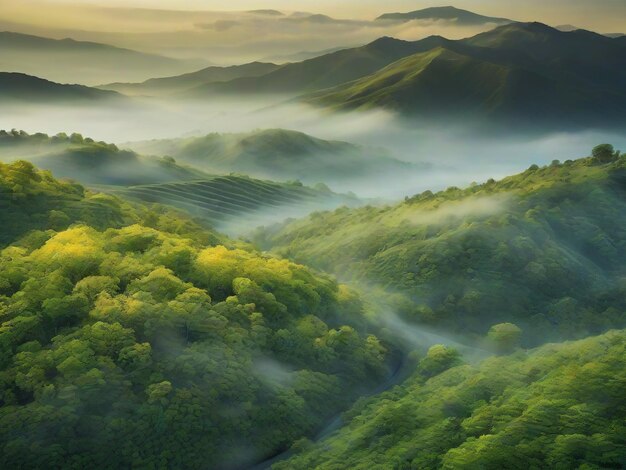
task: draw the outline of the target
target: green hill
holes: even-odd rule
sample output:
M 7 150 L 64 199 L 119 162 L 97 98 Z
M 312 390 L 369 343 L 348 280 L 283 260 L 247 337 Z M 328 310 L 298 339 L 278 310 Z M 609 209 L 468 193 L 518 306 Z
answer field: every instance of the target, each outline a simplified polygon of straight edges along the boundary
M 397 311 L 405 321 L 481 338 L 494 323 L 514 322 L 527 332 L 523 340 L 528 344 L 600 333 L 611 327 L 625 327 L 624 267 L 621 261 L 626 255 L 626 234 L 621 227 L 626 214 L 626 159 L 606 156 L 607 164 L 591 158 L 539 168 L 534 166 L 519 175 L 462 189 L 453 187 L 435 194 L 427 191 L 392 207 L 367 207 L 314 214 L 307 218 L 260 232 L 257 242 L 281 255 L 363 284 L 375 302 L 383 303 L 383 311 Z
M 104 191 L 119 195 L 129 199 L 174 206 L 209 222 L 212 226 L 229 233 L 238 233 L 256 228 L 258 226 L 280 221 L 290 217 L 304 216 L 312 211 L 333 208 L 340 206 L 354 206 L 360 203 L 359 198 L 334 193 L 326 188 L 310 188 L 298 183 L 281 183 L 253 179 L 246 176 L 230 175 L 228 176 L 214 176 L 193 181 L 146 185 L 138 185 L 121 188 L 100 187 Z
M 444 7 L 433 7 L 405 13 L 389 13 L 381 15 L 376 19 L 379 21 L 394 21 L 407 22 L 413 20 L 440 20 L 453 21 L 460 26 L 468 26 L 490 24 L 504 24 L 511 23 L 514 21 L 504 18 L 490 17 L 477 14 L 466 10 L 460 9 L 450 6 Z
M 146 157 L 131 151 L 118 149 L 115 145 L 94 141 L 77 134 L 69 136 L 62 134 L 51 137 L 44 134 L 30 135 L 24 132 L 12 131 L 0 131 L 0 161 L 11 162 L 27 159 L 42 168 L 51 171 L 55 177 L 70 178 L 99 191 L 123 196 L 128 199 L 171 206 L 188 212 L 217 228 L 233 233 L 250 230 L 260 225 L 281 221 L 289 217 L 303 216 L 314 210 L 332 209 L 343 205 L 354 206 L 360 204 L 360 200 L 355 196 L 336 194 L 323 185 L 307 187 L 298 182 L 281 183 L 256 179 L 243 175 L 218 176 L 201 171 L 195 166 L 178 165 L 171 157 Z
M 248 64 L 226 67 L 211 66 L 198 71 L 181 75 L 161 78 L 156 78 L 150 79 L 141 83 L 113 83 L 99 86 L 100 89 L 104 89 L 116 91 L 128 95 L 167 95 L 179 93 L 194 88 L 211 83 L 228 81 L 244 77 L 256 77 L 264 75 L 281 67 L 273 63 L 254 62 Z
M 384 150 L 367 148 L 344 142 L 322 140 L 303 133 L 281 129 L 269 129 L 240 134 L 211 134 L 201 137 L 167 140 L 158 140 L 130 143 L 124 145 L 143 154 L 175 157 L 179 161 L 212 172 L 225 173 L 236 172 L 263 178 L 282 180 L 292 180 L 297 179 L 310 184 L 321 182 L 330 183 L 344 183 L 348 180 L 386 173 L 392 174 L 410 170 L 419 170 L 418 166 L 396 160 L 386 155 Z
M 114 101 L 121 101 L 123 96 L 112 91 L 101 90 L 80 85 L 64 85 L 36 77 L 20 73 L 0 72 L 0 96 L 4 104 L 27 103 L 86 103 L 109 100 Z
M 197 63 L 188 62 L 152 54 L 148 54 L 98 43 L 72 40 L 68 38 L 59 40 L 5 31 L 0 33 L 0 54 L 2 58 L 2 70 L 13 71 L 43 77 L 50 80 L 63 83 L 80 83 L 95 85 L 116 80 L 137 81 L 164 74 L 183 73 L 198 67 Z
M 387 375 L 387 350 L 375 337 L 362 332 L 362 305 L 352 291 L 299 265 L 261 255 L 248 247 L 204 229 L 187 217 L 160 208 L 129 204 L 113 196 L 90 193 L 79 185 L 60 182 L 24 161 L 9 165 L 0 164 L 0 222 L 2 226 L 0 262 L 0 467 L 5 468 L 127 468 L 136 466 L 182 468 L 242 468 L 283 450 L 301 437 L 313 435 L 324 422 Z
M 25 159 L 34 163 L 44 169 L 49 170 L 57 177 L 70 178 L 85 184 L 116 185 L 150 184 L 177 181 L 188 181 L 207 177 L 207 174 L 194 168 L 181 166 L 169 159 L 143 157 L 133 152 L 119 149 L 114 145 L 103 142 L 96 142 L 89 138 L 83 138 L 80 134 L 50 136 L 43 134 L 30 135 L 24 132 L 12 131 L 0 131 L 0 160 L 7 162 Z
M 432 48 L 399 60 L 372 74 L 355 81 L 304 97 L 305 102 L 340 109 L 384 107 L 395 110 L 405 115 L 449 119 L 483 118 L 492 123 L 558 127 L 623 125 L 623 111 L 626 107 L 626 51 L 616 40 L 585 31 L 563 32 L 538 23 L 518 23 L 501 27 L 466 40 L 454 41 L 439 40 Z
M 222 83 L 211 84 L 199 87 L 189 91 L 186 95 L 191 97 L 223 93 L 299 93 L 327 88 L 360 78 L 374 72 L 398 59 L 417 52 L 429 46 L 432 39 L 414 42 L 405 41 L 384 37 L 362 47 L 345 49 L 296 63 L 287 64 L 274 71 L 260 77 L 246 77 Z
M 626 384 L 626 332 L 622 330 L 576 342 L 547 345 L 537 349 L 508 356 L 489 359 L 476 366 L 465 365 L 449 368 L 455 357 L 443 348 L 435 346 L 422 361 L 417 373 L 403 384 L 386 393 L 362 401 L 344 416 L 345 425 L 340 431 L 314 445 L 304 440 L 296 446 L 297 457 L 275 464 L 272 469 L 316 468 L 320 470 L 406 468 L 480 469 L 491 470 L 510 468 L 621 468 L 626 460 L 625 432 L 626 402 L 623 391 Z M 441 364 L 434 372 L 432 364 Z M 447 357 L 448 362 L 436 362 Z

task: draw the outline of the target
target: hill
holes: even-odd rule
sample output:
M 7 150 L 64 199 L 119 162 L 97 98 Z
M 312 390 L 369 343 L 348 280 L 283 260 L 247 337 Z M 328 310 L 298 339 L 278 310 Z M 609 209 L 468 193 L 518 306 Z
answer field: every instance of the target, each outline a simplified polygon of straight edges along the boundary
M 44 102 L 67 103 L 85 103 L 108 100 L 122 100 L 123 96 L 115 92 L 96 89 L 80 85 L 64 85 L 36 77 L 19 73 L 0 72 L 0 96 L 4 104 L 23 103 L 40 103 Z
M 99 86 L 98 88 L 116 91 L 128 95 L 168 95 L 182 92 L 186 90 L 211 83 L 228 81 L 244 77 L 256 77 L 264 75 L 279 68 L 279 66 L 271 63 L 254 62 L 248 64 L 226 67 L 219 67 L 213 66 L 194 72 L 176 76 L 150 79 L 141 83 L 113 83 Z
M 70 178 L 88 185 L 98 184 L 115 185 L 150 184 L 167 182 L 194 180 L 209 176 L 205 173 L 190 167 L 183 167 L 168 159 L 143 157 L 133 152 L 118 149 L 115 145 L 102 142 L 96 142 L 89 138 L 83 138 L 80 134 L 49 136 L 45 134 L 36 134 L 30 135 L 24 132 L 12 131 L 0 131 L 0 160 L 6 162 L 27 159 L 44 169 L 49 170 L 57 177 Z
M 594 157 L 542 167 L 533 166 L 519 175 L 462 189 L 453 187 L 435 194 L 427 191 L 395 206 L 346 209 L 313 214 L 307 218 L 260 232 L 255 239 L 261 246 L 283 256 L 361 283 L 374 300 L 383 304 L 383 311 L 395 311 L 408 323 L 482 338 L 492 324 L 512 321 L 525 331 L 524 341 L 527 345 L 600 333 L 611 327 L 624 328 L 625 324 L 622 277 L 625 270 L 620 260 L 626 255 L 626 235 L 622 229 L 622 221 L 626 213 L 626 159 L 605 151 L 603 163 Z
M 95 142 L 78 134 L 50 136 L 14 131 L 0 131 L 0 161 L 11 162 L 26 159 L 44 169 L 51 171 L 55 177 L 70 178 L 88 186 L 92 189 L 121 196 L 127 199 L 149 203 L 156 203 L 177 208 L 193 215 L 213 227 L 232 233 L 238 233 L 253 229 L 260 225 L 282 221 L 288 217 L 303 216 L 314 210 L 329 210 L 343 205 L 354 206 L 360 204 L 360 200 L 355 196 L 336 194 L 323 185 L 307 187 L 298 182 L 284 183 L 254 179 L 243 175 L 218 176 L 204 172 L 193 166 L 178 165 L 171 157 L 146 157 L 132 151 L 118 149 L 115 145 L 102 142 Z
M 0 33 L 0 49 L 3 70 L 17 72 L 44 77 L 50 80 L 65 83 L 79 83 L 95 85 L 113 81 L 138 81 L 165 74 L 182 73 L 197 68 L 197 63 L 182 61 L 152 54 L 148 54 L 98 43 L 72 40 L 68 38 L 59 40 L 5 31 Z
M 314 184 L 319 182 L 332 183 L 344 183 L 348 180 L 386 173 L 396 173 L 409 170 L 419 170 L 418 166 L 402 162 L 386 156 L 384 150 L 366 148 L 345 142 L 322 140 L 303 133 L 281 129 L 269 129 L 240 134 L 209 134 L 205 136 L 182 139 L 148 141 L 123 144 L 136 151 L 149 155 L 172 156 L 178 161 L 212 172 L 225 173 L 235 172 L 247 174 L 258 177 L 279 180 L 300 180 L 308 184 Z
M 360 393 L 386 377 L 388 352 L 376 337 L 362 332 L 362 307 L 352 291 L 299 265 L 261 255 L 244 244 L 235 242 L 204 229 L 188 217 L 160 208 L 129 204 L 115 197 L 91 193 L 78 185 L 60 182 L 24 161 L 10 165 L 0 164 L 1 271 L 0 276 L 0 466 L 4 468 L 119 467 L 146 466 L 205 468 L 207 464 L 224 469 L 245 467 L 284 449 L 303 436 L 312 436 L 326 419 L 346 407 Z
M 246 176 L 230 175 L 207 177 L 193 181 L 146 185 L 134 185 L 122 188 L 113 188 L 103 187 L 99 189 L 128 199 L 161 204 L 176 207 L 204 220 L 217 229 L 229 233 L 239 233 L 251 230 L 261 225 L 278 222 L 290 217 L 301 217 L 315 210 L 321 210 L 343 206 L 354 206 L 360 203 L 359 198 L 334 193 L 324 187 L 310 188 L 298 183 L 282 183 L 253 179 Z
M 557 127 L 622 125 L 626 102 L 626 50 L 615 40 L 586 31 L 562 32 L 538 23 L 525 24 L 515 23 L 460 41 L 438 40 L 427 50 L 399 60 L 368 76 L 332 89 L 311 94 L 304 98 L 306 102 L 338 109 L 385 107 L 407 115 L 435 118 L 484 118 L 491 124 L 499 123 Z
M 626 404 L 624 397 L 626 354 L 626 332 L 622 330 L 576 342 L 550 345 L 505 357 L 491 358 L 478 365 L 455 366 L 454 352 L 441 347 L 433 347 L 422 360 L 415 375 L 392 391 L 362 401 L 344 416 L 345 425 L 338 432 L 314 445 L 306 441 L 297 444 L 295 458 L 271 466 L 275 470 L 298 468 L 335 469 L 398 468 L 520 468 L 530 464 L 542 468 L 619 468 L 626 459 L 626 448 L 623 441 Z
M 344 49 L 300 62 L 285 65 L 274 71 L 260 77 L 246 77 L 222 83 L 211 84 L 193 89 L 188 92 L 188 96 L 200 96 L 221 93 L 300 93 L 306 91 L 319 90 L 357 79 L 372 73 L 389 64 L 401 58 L 429 47 L 428 41 L 409 42 L 391 38 L 385 37 L 361 47 Z
M 491 24 L 502 24 L 513 23 L 513 21 L 505 18 L 490 17 L 477 14 L 466 10 L 460 9 L 450 6 L 443 7 L 433 7 L 405 13 L 388 13 L 380 16 L 375 20 L 380 21 L 395 21 L 405 22 L 413 20 L 425 20 L 436 21 L 440 20 L 453 21 L 460 26 L 469 26 Z

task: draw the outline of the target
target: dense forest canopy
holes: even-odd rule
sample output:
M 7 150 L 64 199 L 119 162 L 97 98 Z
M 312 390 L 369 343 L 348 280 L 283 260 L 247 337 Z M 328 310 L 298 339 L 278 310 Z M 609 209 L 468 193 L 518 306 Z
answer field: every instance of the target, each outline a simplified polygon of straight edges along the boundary
M 410 322 L 482 337 L 494 323 L 513 322 L 526 331 L 522 342 L 527 345 L 566 338 L 577 338 L 601 333 L 612 327 L 624 327 L 624 269 L 622 261 L 626 256 L 626 233 L 621 222 L 626 215 L 626 159 L 613 149 L 601 146 L 594 150 L 595 156 L 574 161 L 556 162 L 541 168 L 534 165 L 521 174 L 463 189 L 452 187 L 437 193 L 427 191 L 391 207 L 341 208 L 333 212 L 314 213 L 309 218 L 259 232 L 255 238 L 260 245 L 281 255 L 361 283 Z
M 0 166 L 0 185 L 4 203 L 0 215 L 4 229 L 0 257 L 0 465 L 4 468 L 131 467 L 211 467 L 235 466 L 261 459 L 316 431 L 328 417 L 345 407 L 357 392 L 368 388 L 387 375 L 388 349 L 374 336 L 363 332 L 362 304 L 349 289 L 293 263 L 264 256 L 199 227 L 189 219 L 170 211 L 158 212 L 100 194 L 91 194 L 78 185 L 60 182 L 24 161 Z

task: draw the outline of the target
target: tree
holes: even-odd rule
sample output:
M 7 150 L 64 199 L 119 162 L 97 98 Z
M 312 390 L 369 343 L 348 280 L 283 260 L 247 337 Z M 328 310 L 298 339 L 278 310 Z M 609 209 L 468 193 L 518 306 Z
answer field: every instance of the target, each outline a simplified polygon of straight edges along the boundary
M 517 325 L 510 323 L 502 323 L 491 326 L 487 336 L 495 350 L 500 354 L 504 354 L 512 352 L 519 346 L 522 330 Z
M 616 153 L 613 146 L 610 144 L 602 144 L 593 148 L 592 153 L 593 159 L 599 163 L 608 163 L 616 159 Z

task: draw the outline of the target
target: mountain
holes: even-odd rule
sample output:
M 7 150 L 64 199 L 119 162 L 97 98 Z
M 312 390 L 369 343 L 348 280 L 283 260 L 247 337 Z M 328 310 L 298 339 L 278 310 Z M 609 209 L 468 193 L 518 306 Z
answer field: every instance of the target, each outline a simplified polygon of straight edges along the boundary
M 407 22 L 414 20 L 423 20 L 436 21 L 440 20 L 453 21 L 458 25 L 463 26 L 469 26 L 489 24 L 502 24 L 513 23 L 513 21 L 505 18 L 499 18 L 480 15 L 466 10 L 456 8 L 452 6 L 446 6 L 444 7 L 433 7 L 414 11 L 406 13 L 388 13 L 380 16 L 375 20 L 380 21 Z
M 190 218 L 162 207 L 132 204 L 111 195 L 95 194 L 76 184 L 61 182 L 23 161 L 0 166 L 0 226 L 1 257 L 0 392 L 0 468 L 61 468 L 71 461 L 81 468 L 128 468 L 140 461 L 151 467 L 186 468 L 246 468 L 291 446 L 297 439 L 315 434 L 324 423 L 388 376 L 390 353 L 375 336 L 363 330 L 363 307 L 354 291 L 300 265 L 262 255 L 244 243 L 231 240 L 203 227 Z
M 270 63 L 255 62 L 247 64 L 227 67 L 219 67 L 213 66 L 194 72 L 176 76 L 150 79 L 141 83 L 113 83 L 97 87 L 103 89 L 116 91 L 128 95 L 166 95 L 178 93 L 196 87 L 211 83 L 228 81 L 244 77 L 256 77 L 264 75 L 278 69 L 278 65 Z
M 460 362 L 450 349 L 434 346 L 419 363 L 418 372 L 403 384 L 386 393 L 365 399 L 343 416 L 343 427 L 332 435 L 316 443 L 307 442 L 294 449 L 296 456 L 284 462 L 276 463 L 271 469 L 317 468 L 321 469 L 386 468 L 391 461 L 396 468 L 473 468 L 488 469 L 521 468 L 531 462 L 539 468 L 619 468 L 626 459 L 626 450 L 623 442 L 625 410 L 624 396 L 626 357 L 626 331 L 620 330 L 572 343 L 554 344 L 504 357 L 491 358 L 477 365 L 454 365 Z
M 308 103 L 342 109 L 385 107 L 409 115 L 437 118 L 486 118 L 492 123 L 567 127 L 571 126 L 620 125 L 626 106 L 626 51 L 617 40 L 586 31 L 562 32 L 539 23 L 514 23 L 461 41 L 451 41 L 440 38 L 429 38 L 432 48 L 401 59 L 370 75 L 349 83 L 308 95 L 303 99 Z
M 66 85 L 53 82 L 40 78 L 20 73 L 16 73 L 0 72 L 0 96 L 5 104 L 18 103 L 30 103 L 53 102 L 63 103 L 68 102 L 75 103 L 79 102 L 88 103 L 97 101 L 112 100 L 122 100 L 124 96 L 112 91 L 101 90 L 80 85 Z
M 18 72 L 44 77 L 54 81 L 65 83 L 80 83 L 94 85 L 115 81 L 137 81 L 167 74 L 187 72 L 197 67 L 197 62 L 182 61 L 157 55 L 144 53 L 93 42 L 77 41 L 68 38 L 59 40 L 5 31 L 0 33 L 0 51 L 2 70 Z
M 246 77 L 223 83 L 219 83 L 198 87 L 188 92 L 188 96 L 195 97 L 223 93 L 298 93 L 326 88 L 357 79 L 372 73 L 389 64 L 401 58 L 428 48 L 429 41 L 410 42 L 384 37 L 362 47 L 339 50 L 335 52 L 296 63 L 287 64 L 274 71 L 260 77 Z
M 411 170 L 419 170 L 418 165 L 413 165 L 396 160 L 386 155 L 384 150 L 367 148 L 344 142 L 322 140 L 303 133 L 281 129 L 269 129 L 240 134 L 211 134 L 201 137 L 167 140 L 157 140 L 124 144 L 127 147 L 144 154 L 174 157 L 178 161 L 212 172 L 225 173 L 235 172 L 247 174 L 258 177 L 282 180 L 300 180 L 309 184 L 321 182 L 332 183 L 344 183 L 348 180 L 387 173 L 391 174 Z
M 282 64 L 290 62 L 300 62 L 342 50 L 349 47 L 332 47 L 334 48 L 327 49 L 320 51 L 299 51 L 299 52 L 281 55 L 269 56 L 265 60 Z
M 363 284 L 374 300 L 384 305 L 382 311 L 396 311 L 407 323 L 479 337 L 493 324 L 512 321 L 527 332 L 525 339 L 527 345 L 600 333 L 611 327 L 625 328 L 622 276 L 626 273 L 620 260 L 626 255 L 626 233 L 621 229 L 626 207 L 626 158 L 604 151 L 602 158 L 587 158 L 539 168 L 535 165 L 518 175 L 462 189 L 452 187 L 438 193 L 427 191 L 395 206 L 340 209 L 261 231 L 255 238 L 258 245 L 285 257 Z

